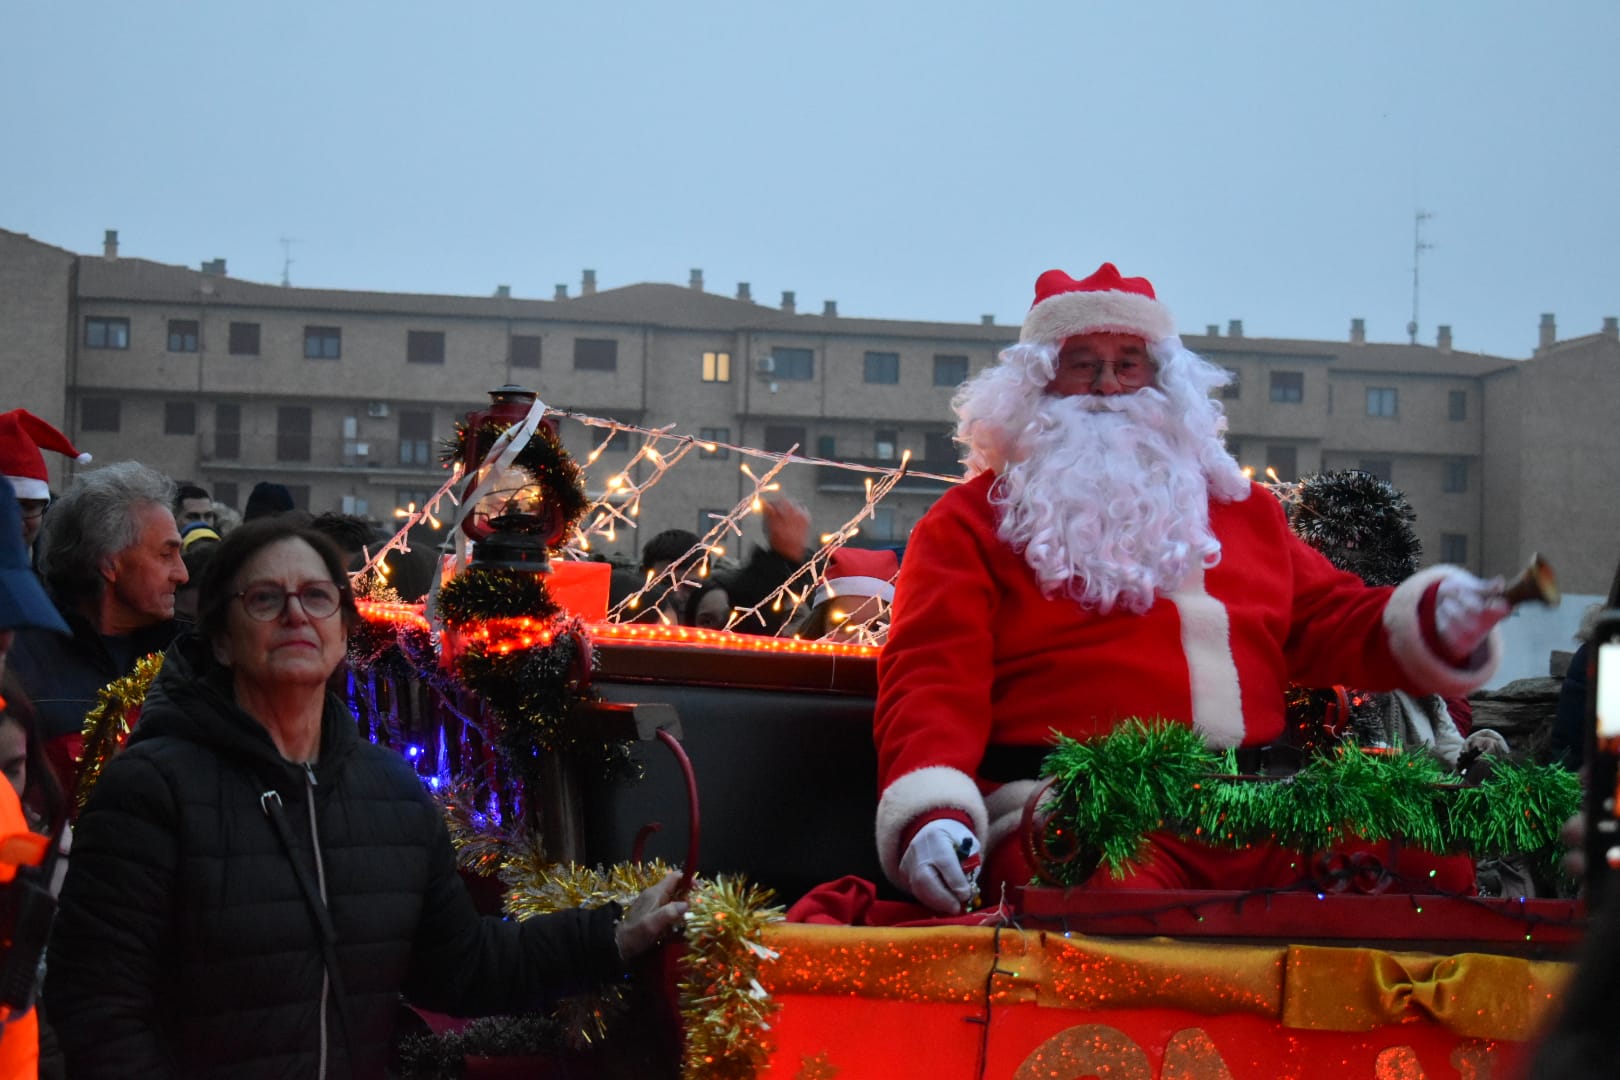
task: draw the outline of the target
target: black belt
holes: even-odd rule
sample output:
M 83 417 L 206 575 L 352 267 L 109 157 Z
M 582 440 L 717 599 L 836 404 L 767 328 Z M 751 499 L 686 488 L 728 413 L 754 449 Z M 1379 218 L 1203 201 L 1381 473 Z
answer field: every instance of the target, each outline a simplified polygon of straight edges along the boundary
M 1054 749 L 1049 745 L 1038 745 L 1032 746 L 991 744 L 986 750 L 978 769 L 978 776 L 982 779 L 998 783 L 1005 783 L 1036 778 L 1041 775 L 1041 766 L 1045 758 Z
M 979 766 L 977 775 L 984 780 L 1001 783 L 1038 778 L 1042 775 L 1041 765 L 1053 748 L 1047 745 L 1031 746 L 992 744 L 987 748 Z M 1238 773 L 1249 775 L 1287 776 L 1298 772 L 1305 764 L 1305 754 L 1300 748 L 1281 744 L 1239 748 L 1235 752 Z

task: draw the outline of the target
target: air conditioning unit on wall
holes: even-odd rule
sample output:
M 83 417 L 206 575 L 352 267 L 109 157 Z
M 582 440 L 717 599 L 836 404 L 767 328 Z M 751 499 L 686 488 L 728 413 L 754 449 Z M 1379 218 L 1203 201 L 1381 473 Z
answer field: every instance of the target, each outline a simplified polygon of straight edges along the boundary
M 374 418 L 386 418 L 389 414 L 389 404 L 385 401 L 368 401 L 367 412 L 368 416 Z

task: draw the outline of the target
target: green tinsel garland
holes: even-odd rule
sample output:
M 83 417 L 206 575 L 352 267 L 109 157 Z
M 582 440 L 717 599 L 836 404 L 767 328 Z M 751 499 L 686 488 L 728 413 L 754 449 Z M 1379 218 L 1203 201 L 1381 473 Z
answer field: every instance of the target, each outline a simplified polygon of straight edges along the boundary
M 1052 796 L 1061 813 L 1052 817 L 1058 843 L 1066 847 L 1077 843 L 1112 867 L 1121 867 L 1138 851 L 1143 834 L 1163 828 L 1167 821 L 1191 818 L 1201 780 L 1217 771 L 1219 758 L 1191 728 L 1172 724 L 1133 724 L 1097 741 L 1081 743 L 1062 737 L 1043 767 L 1043 773 L 1054 778 Z M 1091 864 L 1089 858 L 1078 858 L 1064 865 Z
M 564 536 L 569 534 L 590 504 L 582 470 L 550 428 L 542 424 L 518 453 L 513 463 L 525 472 L 531 481 L 542 488 L 548 501 L 558 509 L 565 523 Z M 466 440 L 470 433 L 466 423 L 458 423 L 452 436 L 441 448 L 441 459 L 447 464 L 463 459 Z M 477 432 L 480 447 L 487 449 L 509 425 L 484 423 Z
M 551 596 L 541 574 L 507 569 L 474 567 L 466 569 L 442 586 L 436 601 L 436 612 L 447 624 L 458 626 L 484 619 L 530 617 L 538 620 L 548 618 L 561 609 Z
M 1560 826 L 1580 808 L 1578 777 L 1561 767 L 1499 762 L 1491 776 L 1477 787 L 1460 787 L 1433 756 L 1420 753 L 1366 754 L 1349 747 L 1334 755 L 1315 757 L 1294 776 L 1279 780 L 1239 780 L 1232 754 L 1216 755 L 1196 732 L 1177 725 L 1131 721 L 1104 738 L 1083 742 L 1059 736 L 1041 771 L 1055 780 L 1048 803 L 1047 843 L 1056 857 L 1078 846 L 1085 856 L 1045 867 L 1049 875 L 1065 886 L 1082 883 L 1099 863 L 1119 877 L 1140 849 L 1146 833 L 1160 831 L 1217 845 L 1239 847 L 1259 841 L 1310 852 L 1330 848 L 1353 836 L 1371 840 L 1399 839 L 1430 852 L 1468 852 L 1479 858 L 1527 852 L 1556 855 Z

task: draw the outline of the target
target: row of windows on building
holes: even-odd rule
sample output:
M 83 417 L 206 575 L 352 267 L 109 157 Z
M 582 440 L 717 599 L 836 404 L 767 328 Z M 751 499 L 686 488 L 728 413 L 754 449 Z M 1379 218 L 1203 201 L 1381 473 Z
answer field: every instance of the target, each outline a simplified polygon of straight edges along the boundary
M 817 433 L 813 443 L 805 425 L 771 424 L 764 427 L 762 449 L 777 453 L 792 452 L 832 460 L 898 461 L 902 447 L 898 428 L 875 428 L 853 448 L 833 434 Z M 308 462 L 314 459 L 313 412 L 310 406 L 286 405 L 276 406 L 275 460 Z M 427 468 L 435 463 L 434 414 L 429 410 L 403 409 L 397 415 L 398 465 Z M 242 458 L 242 417 L 240 404 L 223 402 L 215 404 L 211 457 L 225 461 Z M 114 433 L 122 429 L 122 398 L 85 395 L 79 402 L 80 430 L 87 433 Z M 920 466 L 928 471 L 953 471 L 958 457 L 951 431 L 924 431 Z M 198 433 L 198 405 L 190 400 L 169 400 L 163 404 L 163 431 L 165 435 L 194 436 Z M 1288 444 L 1270 444 L 1265 447 L 1265 469 L 1282 481 L 1293 481 L 1298 475 L 1298 447 Z M 358 439 L 358 419 L 351 415 L 342 421 L 341 454 L 345 460 L 387 458 L 373 451 L 371 442 Z M 700 457 L 719 460 L 728 459 L 732 435 L 730 427 L 699 427 Z M 1467 493 L 1470 485 L 1470 463 L 1462 458 L 1441 461 L 1441 491 L 1450 494 Z M 1363 457 L 1356 467 L 1387 482 L 1395 482 L 1393 459 Z M 624 452 L 632 449 L 629 433 L 619 431 L 605 445 L 606 451 Z
M 776 346 L 759 366 L 760 374 L 778 381 L 813 381 L 816 377 L 815 351 L 809 348 Z M 867 350 L 863 357 L 863 381 L 868 384 L 895 385 L 900 383 L 901 355 L 897 352 Z M 954 387 L 967 380 L 970 360 L 964 355 L 936 354 L 932 359 L 932 385 Z M 708 382 L 723 382 L 731 379 L 731 358 L 729 353 L 703 353 L 702 380 Z
M 86 348 L 124 350 L 131 348 L 130 320 L 125 317 L 90 316 L 85 318 L 84 341 Z M 434 330 L 406 330 L 405 357 L 410 363 L 443 364 L 446 358 L 446 333 Z M 306 324 L 303 335 L 303 354 L 306 359 L 337 360 L 342 358 L 342 327 Z M 617 341 L 597 339 L 575 339 L 575 368 L 583 370 L 616 370 Z M 232 356 L 261 356 L 261 324 L 234 320 L 227 325 L 227 353 Z M 199 320 L 171 319 L 167 321 L 167 351 L 175 353 L 198 353 L 201 347 L 201 329 Z M 510 364 L 516 368 L 540 368 L 541 336 L 516 334 L 508 337 Z
M 815 377 L 815 352 L 809 348 L 776 346 L 762 366 L 761 373 L 779 381 L 813 381 Z M 901 381 L 901 355 L 897 352 L 867 350 L 863 357 L 863 381 L 868 384 L 895 385 Z M 967 380 L 970 360 L 964 355 L 935 354 L 932 359 L 932 385 L 954 387 Z
M 341 436 L 317 456 L 312 407 L 297 405 L 276 405 L 273 460 L 288 462 L 306 462 L 340 453 L 344 461 L 376 461 L 393 456 L 358 437 L 358 417 L 343 417 Z M 807 427 L 800 425 L 766 425 L 762 449 L 779 453 L 795 452 L 832 460 L 867 459 L 883 462 L 900 460 L 901 451 L 900 430 L 895 428 L 874 428 L 868 443 L 864 434 L 854 449 L 831 434 L 818 434 L 812 448 Z M 435 415 L 429 410 L 405 409 L 397 411 L 397 465 L 428 468 L 436 463 L 433 428 Z M 240 460 L 243 456 L 242 405 L 223 401 L 215 405 L 210 458 L 218 460 Z M 79 430 L 88 433 L 115 433 L 122 430 L 122 398 L 86 395 L 79 400 Z M 193 401 L 172 400 L 163 402 L 163 434 L 178 436 L 197 436 L 199 427 L 198 405 Z M 923 460 L 933 470 L 953 468 L 957 456 L 949 431 L 924 432 Z M 699 428 L 700 457 L 718 460 L 729 459 L 733 433 L 730 427 L 708 426 Z M 630 433 L 618 430 L 604 445 L 607 452 L 627 452 L 633 448 Z M 253 448 L 248 458 L 259 458 L 273 449 L 269 445 Z
M 761 374 L 779 381 L 814 381 L 816 365 L 813 348 L 776 346 L 761 365 Z M 130 345 L 130 320 L 123 317 L 90 316 L 85 319 L 85 346 L 98 349 L 128 349 Z M 617 371 L 617 341 L 613 339 L 575 338 L 573 344 L 573 368 L 579 371 Z M 446 336 L 443 331 L 407 330 L 405 346 L 407 363 L 444 364 L 446 357 Z M 333 326 L 304 326 L 304 355 L 306 359 L 339 360 L 342 356 L 342 328 Z M 867 350 L 863 358 L 863 381 L 868 384 L 895 385 L 900 383 L 901 355 L 897 352 Z M 1269 401 L 1281 404 L 1303 403 L 1305 375 L 1303 371 L 1269 371 Z M 939 354 L 932 357 L 932 385 L 952 388 L 967 380 L 969 368 L 968 356 Z M 510 365 L 516 369 L 538 369 L 541 365 L 541 336 L 516 334 L 508 336 Z M 168 321 L 168 352 L 195 353 L 200 349 L 200 324 L 198 320 L 172 319 Z M 255 356 L 262 354 L 259 323 L 229 322 L 228 354 Z M 1397 387 L 1370 387 L 1366 389 L 1366 416 L 1392 419 L 1400 413 Z M 700 354 L 700 377 L 703 382 L 731 382 L 732 360 L 730 352 L 710 351 Z M 1455 422 L 1468 419 L 1467 391 L 1454 389 L 1448 395 L 1448 417 Z M 1220 392 L 1225 400 L 1240 400 L 1242 391 L 1240 375 L 1234 369 L 1231 382 Z
M 812 381 L 815 377 L 815 351 L 808 348 L 775 347 L 760 372 L 782 381 Z M 130 319 L 123 317 L 91 316 L 85 318 L 85 347 L 95 349 L 127 350 L 131 345 Z M 573 344 L 574 370 L 616 371 L 618 342 L 613 339 L 575 338 Z M 443 331 L 407 330 L 405 356 L 410 363 L 443 364 L 446 358 L 446 336 Z M 337 360 L 342 358 L 342 327 L 305 325 L 303 354 L 306 359 Z M 900 353 L 867 351 L 864 357 L 864 382 L 875 384 L 897 384 L 900 380 Z M 228 324 L 227 350 L 230 355 L 261 356 L 261 328 L 259 323 L 234 321 Z M 537 370 L 541 365 L 542 340 L 539 335 L 512 334 L 508 337 L 510 366 Z M 201 330 L 198 319 L 169 319 L 167 350 L 176 353 L 200 352 Z M 954 387 L 967 379 L 969 363 L 965 355 L 936 355 L 933 359 L 933 385 Z M 701 379 L 705 382 L 731 382 L 733 357 L 726 351 L 708 351 L 701 354 Z
M 273 439 L 273 460 L 288 462 L 314 461 L 313 409 L 309 406 L 276 405 L 276 424 Z M 427 410 L 400 409 L 397 418 L 398 465 L 429 468 L 437 463 L 437 449 L 434 444 L 434 414 Z M 243 459 L 244 434 L 241 404 L 224 402 L 214 404 L 214 421 L 207 453 L 209 459 L 231 461 Z M 79 402 L 79 429 L 86 433 L 115 433 L 122 430 L 122 398 L 85 395 Z M 163 434 L 179 436 L 197 436 L 199 427 L 198 406 L 193 401 L 172 400 L 163 402 Z M 344 417 L 341 436 L 334 438 L 330 449 L 348 461 L 377 460 L 370 441 L 358 438 L 358 417 Z M 253 447 L 247 458 L 258 459 L 272 447 Z
M 130 321 L 121 317 L 87 316 L 84 320 L 84 348 L 130 348 Z M 405 335 L 405 359 L 414 364 L 443 364 L 445 359 L 444 330 L 406 330 Z M 332 325 L 305 325 L 305 359 L 343 359 L 343 329 Z M 233 356 L 261 356 L 261 336 L 258 322 L 229 322 L 224 349 Z M 168 352 L 173 353 L 196 353 L 204 342 L 200 323 L 194 319 L 169 319 L 168 324 Z M 512 364 L 516 368 L 539 368 L 539 335 L 516 334 L 509 338 Z M 617 342 L 592 342 L 583 338 L 576 345 L 583 345 L 584 364 L 574 364 L 582 368 L 593 366 L 611 371 L 616 367 Z M 602 363 L 604 350 L 609 363 Z
M 1298 447 L 1290 444 L 1269 444 L 1264 447 L 1266 473 L 1280 482 L 1293 482 L 1299 478 L 1298 461 Z M 1440 462 L 1441 492 L 1448 494 L 1464 494 L 1470 490 L 1470 462 L 1464 459 L 1447 459 Z M 1388 483 L 1396 483 L 1393 458 L 1362 458 L 1357 461 L 1356 468 Z M 1241 459 L 1241 446 L 1234 441 L 1228 441 L 1229 449 Z
M 1304 372 L 1278 370 L 1269 372 L 1269 401 L 1280 404 L 1294 404 L 1304 402 Z M 1370 417 L 1383 418 L 1396 418 L 1399 414 L 1399 389 L 1394 387 L 1367 387 L 1365 393 L 1365 414 Z M 1452 421 L 1465 421 L 1468 416 L 1468 392 L 1464 390 L 1452 390 L 1448 392 L 1448 419 Z M 1238 372 L 1231 371 L 1232 380 L 1221 392 L 1221 397 L 1227 401 L 1241 398 L 1241 382 Z M 1332 406 L 1329 398 L 1329 412 Z

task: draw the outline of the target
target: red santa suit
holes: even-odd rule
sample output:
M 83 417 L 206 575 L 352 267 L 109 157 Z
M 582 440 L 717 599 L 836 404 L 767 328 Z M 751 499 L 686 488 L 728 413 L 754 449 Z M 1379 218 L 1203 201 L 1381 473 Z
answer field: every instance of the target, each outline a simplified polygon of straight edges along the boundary
M 1105 733 L 1127 718 L 1165 718 L 1194 726 L 1216 747 L 1265 745 L 1282 733 L 1288 683 L 1462 694 L 1482 684 L 1494 669 L 1499 646 L 1493 634 L 1485 663 L 1464 670 L 1450 662 L 1434 647 L 1432 589 L 1451 568 L 1434 566 L 1394 588 L 1369 588 L 1293 535 L 1278 500 L 1256 485 L 1239 501 L 1210 503 L 1210 525 L 1222 548 L 1217 566 L 1196 570 L 1143 613 L 1089 611 L 1067 596 L 1046 597 L 1025 558 L 997 535 L 998 517 L 988 498 L 995 476 L 987 471 L 944 495 L 913 530 L 897 584 L 889 641 L 880 657 L 875 729 L 881 795 L 876 828 L 881 865 L 891 880 L 905 888 L 898 864 L 913 833 L 928 821 L 947 816 L 970 826 L 990 853 L 989 870 L 1018 865 L 1005 858 L 1034 778 L 997 784 L 982 775 L 984 756 L 1022 748 L 1032 762 L 1056 732 L 1079 738 Z M 1236 867 L 1237 853 L 1219 852 L 1237 886 L 1277 885 L 1288 867 Z

